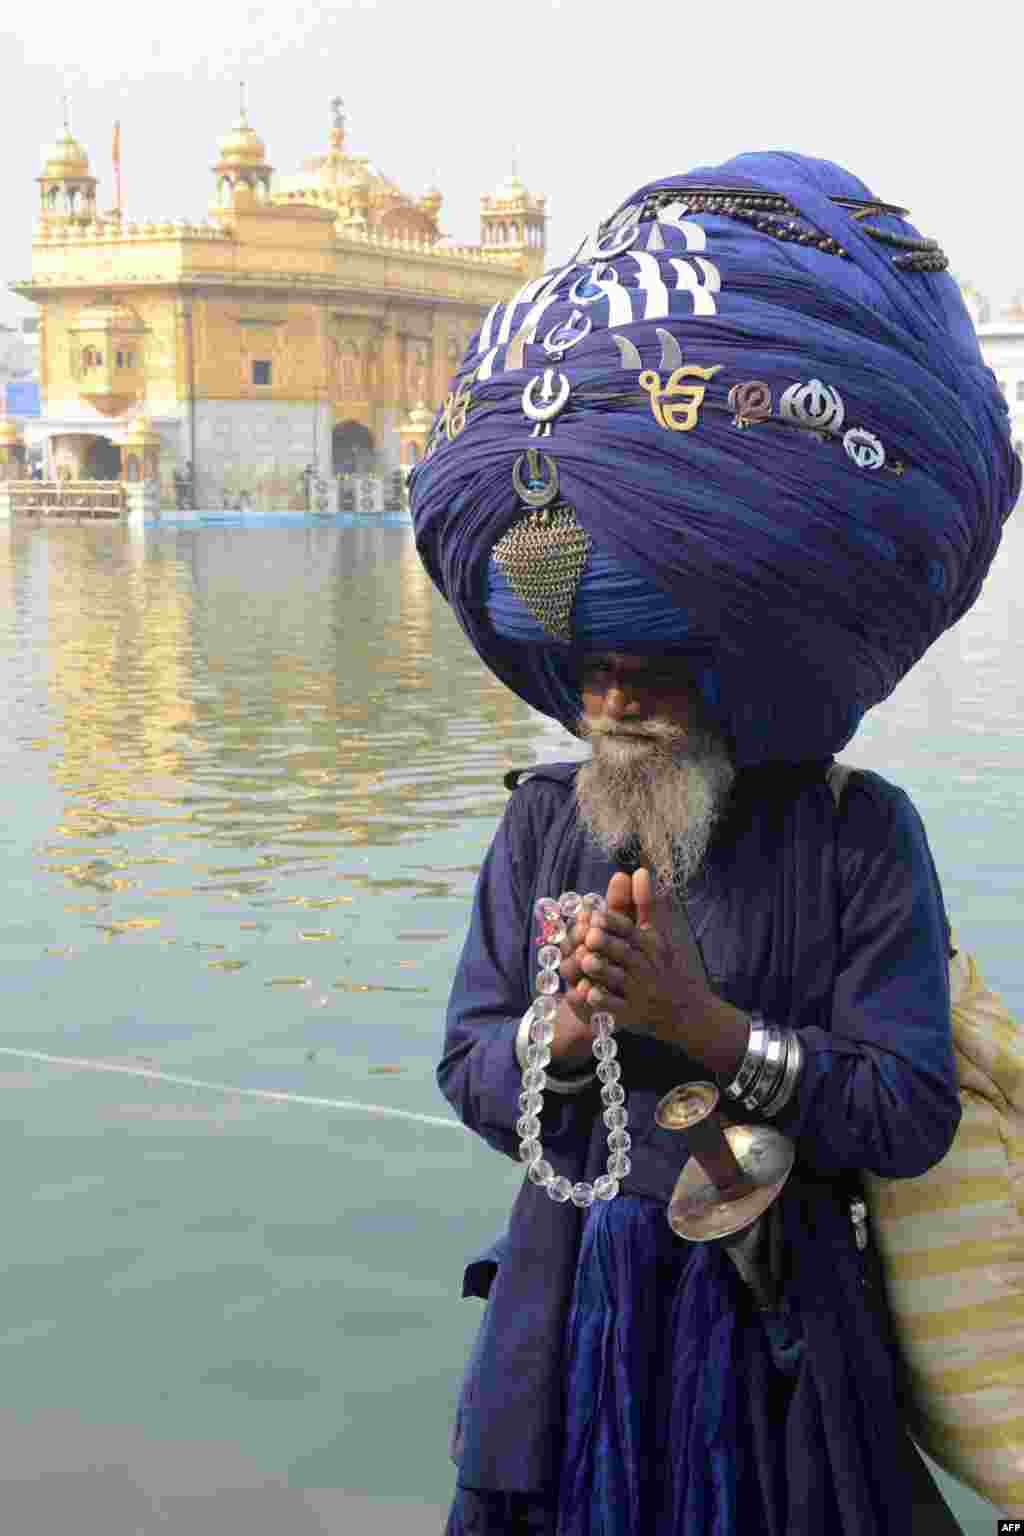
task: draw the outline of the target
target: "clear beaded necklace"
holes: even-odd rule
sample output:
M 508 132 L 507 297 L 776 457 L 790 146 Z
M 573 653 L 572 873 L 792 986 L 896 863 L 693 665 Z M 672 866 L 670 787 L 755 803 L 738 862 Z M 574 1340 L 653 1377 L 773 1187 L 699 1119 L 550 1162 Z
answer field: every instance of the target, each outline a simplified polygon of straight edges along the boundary
M 542 943 L 537 956 L 541 968 L 536 978 L 537 997 L 529 1012 L 529 1041 L 519 1103 L 521 1114 L 515 1125 L 520 1138 L 519 1156 L 527 1165 L 528 1177 L 558 1203 L 572 1202 L 581 1208 L 591 1205 L 595 1199 L 610 1201 L 619 1193 L 620 1181 L 630 1173 L 628 1118 L 614 1038 L 615 1022 L 609 1011 L 594 1011 L 591 1021 L 596 1032 L 593 1045 L 604 1108 L 603 1119 L 608 1131 L 607 1171 L 592 1183 L 571 1183 L 545 1160 L 540 1139 L 540 1118 L 557 1012 L 560 987 L 561 943 L 569 936 L 566 924 L 575 921 L 580 912 L 606 911 L 606 901 L 598 894 L 564 893 L 558 901 L 545 897 L 536 902 L 534 910 Z

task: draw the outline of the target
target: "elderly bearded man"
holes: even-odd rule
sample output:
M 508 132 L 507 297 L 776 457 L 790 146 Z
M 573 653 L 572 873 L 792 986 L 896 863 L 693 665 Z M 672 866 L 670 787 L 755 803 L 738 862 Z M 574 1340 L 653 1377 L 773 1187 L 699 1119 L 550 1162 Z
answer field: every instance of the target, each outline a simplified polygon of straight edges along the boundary
M 574 845 L 564 883 L 607 892 L 607 911 L 579 918 L 561 947 L 563 981 L 548 1073 L 554 1119 L 545 1117 L 544 1147 L 553 1156 L 581 1137 L 602 1155 L 604 1133 L 591 1054 L 595 1010 L 612 1011 L 632 1104 L 696 1077 L 732 1081 L 747 1045 L 750 1014 L 723 994 L 745 1001 L 772 966 L 762 938 L 774 893 L 767 881 L 788 797 L 784 773 L 735 773 L 725 744 L 677 662 L 614 653 L 585 658 L 580 669 L 583 710 L 578 733 L 592 744 L 591 758 L 577 767 L 543 768 L 519 787 L 482 870 L 471 931 L 454 985 L 440 1084 L 463 1118 L 492 1144 L 515 1155 L 515 1140 L 492 1099 L 493 1016 L 518 1015 L 523 1005 L 519 950 L 545 838 Z M 463 1462 L 449 1533 L 615 1531 L 581 1510 L 589 1500 L 620 1510 L 632 1497 L 640 1521 L 651 1531 L 678 1530 L 682 1491 L 669 1471 L 673 1416 L 675 1303 L 690 1255 L 666 1226 L 664 1207 L 678 1167 L 656 1129 L 630 1142 L 630 1229 L 584 1246 L 580 1273 L 564 1292 L 557 1251 L 519 1210 L 507 1237 L 467 1270 L 467 1291 L 486 1294 L 495 1274 L 502 1276 L 467 1375 L 456 1431 L 456 1457 Z M 901 1022 L 923 1026 L 898 1099 L 887 1105 L 869 1070 L 846 1078 L 852 1100 L 819 1140 L 804 1115 L 803 1157 L 820 1168 L 839 1170 L 857 1157 L 857 1124 L 875 1115 L 876 1168 L 888 1174 L 920 1172 L 947 1148 L 958 1117 L 944 988 L 946 958 L 944 909 L 923 829 L 905 795 L 871 774 L 851 795 L 843 861 L 851 877 L 843 991 L 850 1000 L 864 995 L 880 957 L 900 955 L 899 973 L 846 1026 L 865 1052 L 891 1050 L 899 1063 Z M 833 1508 L 812 1432 L 801 1447 L 795 1425 L 803 1409 L 794 1388 L 805 1346 L 799 1312 L 791 1297 L 768 1309 L 736 1285 L 735 1365 L 761 1395 L 745 1426 L 744 1447 L 722 1470 L 736 1484 L 723 1495 L 736 1516 L 779 1498 L 783 1483 L 812 1530 Z M 555 1360 L 563 1371 L 568 1429 L 560 1478 L 563 1522 L 556 1526 L 556 1497 L 498 1490 L 466 1479 L 474 1412 L 487 1415 L 483 1439 L 521 1440 L 530 1395 L 540 1408 Z M 896 1459 L 913 1503 L 912 1532 L 936 1536 L 959 1530 L 912 1442 L 902 1433 Z M 516 1378 L 488 1384 L 485 1354 L 542 1342 L 552 1351 L 547 1361 L 528 1350 Z M 881 888 L 896 902 L 891 931 L 856 933 L 854 922 Z M 880 1387 L 886 1365 L 875 1319 L 858 1339 Z M 525 1063 L 526 1021 L 517 1030 L 514 1074 Z M 706 1529 L 740 1533 L 744 1526 L 718 1525 L 709 1500 Z M 763 1233 L 757 1263 L 768 1268 L 769 1235 Z M 828 1072 L 831 1053 L 824 1044 L 814 1070 Z M 829 796 L 820 770 L 818 796 Z
M 592 743 L 588 763 L 546 765 L 505 780 L 513 793 L 479 875 L 470 928 L 452 988 L 439 1084 L 465 1125 L 527 1169 L 505 1236 L 465 1271 L 464 1292 L 487 1302 L 458 1403 L 451 1449 L 459 1471 L 448 1536 L 744 1536 L 904 1536 L 956 1529 L 904 1428 L 903 1381 L 874 1247 L 853 1225 L 862 1173 L 914 1178 L 944 1158 L 961 1117 L 950 1024 L 949 926 L 924 827 L 907 794 L 874 772 L 854 774 L 837 806 L 829 770 L 863 718 L 975 599 L 1021 484 L 1005 410 L 941 251 L 841 167 L 791 154 L 764 152 L 640 188 L 562 268 L 491 311 L 472 343 L 409 488 L 418 552 L 482 659 L 519 696 Z M 726 1114 L 788 1137 L 796 1160 L 780 1195 L 738 1244 L 681 1241 L 665 1218 L 688 1145 L 655 1121 L 657 1103 L 676 1086 L 715 1078 Z M 565 896 L 574 921 L 563 934 L 546 902 Z

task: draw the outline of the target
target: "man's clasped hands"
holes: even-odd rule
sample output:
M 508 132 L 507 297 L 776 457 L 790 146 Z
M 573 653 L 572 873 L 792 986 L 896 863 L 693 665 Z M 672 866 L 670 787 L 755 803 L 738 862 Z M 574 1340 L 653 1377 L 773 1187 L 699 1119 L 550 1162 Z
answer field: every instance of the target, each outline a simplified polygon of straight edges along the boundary
M 606 912 L 582 913 L 571 926 L 561 946 L 563 958 L 560 971 L 567 988 L 564 1000 L 582 1022 L 588 1023 L 596 1009 L 609 1010 L 620 1029 L 652 1036 L 676 1045 L 685 1044 L 686 1024 L 697 1025 L 717 1001 L 710 987 L 686 918 L 667 893 L 656 892 L 648 869 L 640 869 L 631 875 L 617 871 L 608 884 Z

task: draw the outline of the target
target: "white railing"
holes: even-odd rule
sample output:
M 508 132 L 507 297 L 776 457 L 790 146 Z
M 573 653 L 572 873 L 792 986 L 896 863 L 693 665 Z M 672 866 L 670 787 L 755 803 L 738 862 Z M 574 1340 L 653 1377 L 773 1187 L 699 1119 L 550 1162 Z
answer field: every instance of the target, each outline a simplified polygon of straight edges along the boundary
M 119 481 L 16 481 L 7 483 L 5 488 L 9 497 L 11 514 L 18 516 L 36 517 L 117 519 L 125 514 L 125 486 Z

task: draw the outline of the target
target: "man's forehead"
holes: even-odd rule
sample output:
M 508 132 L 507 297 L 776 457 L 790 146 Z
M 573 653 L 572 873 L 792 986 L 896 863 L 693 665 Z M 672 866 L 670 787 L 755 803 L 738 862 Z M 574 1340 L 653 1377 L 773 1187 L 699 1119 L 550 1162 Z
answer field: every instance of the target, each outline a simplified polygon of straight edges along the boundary
M 685 671 L 685 665 L 681 659 L 670 655 L 627 653 L 613 651 L 585 652 L 582 659 L 585 666 L 608 664 L 627 670 L 640 670 L 651 668 L 662 670 L 670 666 L 678 666 L 681 673 Z

